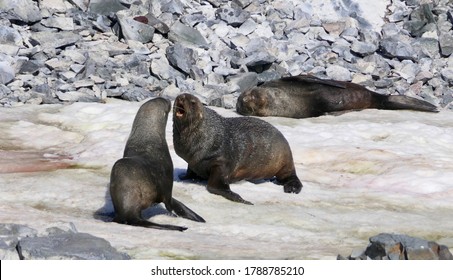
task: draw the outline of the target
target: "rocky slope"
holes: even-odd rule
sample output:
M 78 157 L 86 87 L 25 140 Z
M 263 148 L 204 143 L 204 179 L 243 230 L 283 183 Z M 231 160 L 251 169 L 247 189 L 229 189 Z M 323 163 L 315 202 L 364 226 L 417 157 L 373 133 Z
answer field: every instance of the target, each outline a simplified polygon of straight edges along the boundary
M 13 106 L 25 103 L 91 102 L 113 97 L 129 100 L 142 100 L 151 96 L 165 96 L 172 99 L 181 92 L 195 93 L 207 104 L 233 109 L 239 93 L 261 82 L 285 76 L 309 73 L 322 77 L 355 82 L 382 93 L 418 96 L 443 108 L 453 109 L 453 66 L 452 3 L 446 0 L 384 0 L 371 3 L 360 0 L 302 1 L 200 0 L 196 1 L 180 0 L 1 0 L 0 5 L 0 105 Z

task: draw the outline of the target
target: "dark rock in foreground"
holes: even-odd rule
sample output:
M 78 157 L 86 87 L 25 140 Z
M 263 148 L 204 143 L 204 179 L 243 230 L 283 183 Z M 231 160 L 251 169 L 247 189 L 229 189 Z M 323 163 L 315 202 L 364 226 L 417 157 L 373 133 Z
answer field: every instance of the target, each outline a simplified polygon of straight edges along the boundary
M 375 260 L 453 260 L 453 255 L 446 246 L 440 245 L 435 242 L 405 235 L 382 233 L 370 238 L 370 243 L 364 251 L 360 253 L 352 253 L 349 257 L 345 258 L 339 255 L 337 259 L 360 260 L 368 260 L 366 259 Z
M 13 224 L 0 224 L 0 259 L 5 260 L 12 260 L 16 259 L 27 260 L 48 259 L 65 260 L 125 260 L 130 258 L 127 254 L 119 252 L 114 248 L 106 240 L 87 233 L 78 233 L 75 229 L 65 230 L 58 228 L 51 228 L 47 229 L 47 235 L 43 236 L 39 236 L 37 230 L 31 228 L 23 225 Z

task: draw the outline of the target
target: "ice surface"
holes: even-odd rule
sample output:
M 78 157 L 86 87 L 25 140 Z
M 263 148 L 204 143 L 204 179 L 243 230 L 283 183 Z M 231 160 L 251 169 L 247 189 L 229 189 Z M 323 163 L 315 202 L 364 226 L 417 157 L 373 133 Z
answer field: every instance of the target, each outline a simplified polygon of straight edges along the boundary
M 107 191 L 111 166 L 122 154 L 134 117 L 141 103 L 132 103 L 111 99 L 106 104 L 88 103 L 77 103 L 70 105 L 23 106 L 14 108 L 0 108 L 0 222 L 25 224 L 41 231 L 50 226 L 66 226 L 72 221 L 80 232 L 86 232 L 106 239 L 115 247 L 138 259 L 335 259 L 337 254 L 348 255 L 356 248 L 364 248 L 368 243 L 368 238 L 382 232 L 400 233 L 432 240 L 453 248 L 453 115 L 451 111 L 442 111 L 436 114 L 406 111 L 387 111 L 371 110 L 307 119 L 264 118 L 281 130 L 290 143 L 298 174 L 304 186 L 300 194 L 285 194 L 281 187 L 270 182 L 259 183 L 239 182 L 230 187 L 245 199 L 254 202 L 253 206 L 238 204 L 208 193 L 204 183 L 179 182 L 176 175 L 185 172 L 186 163 L 175 154 L 172 142 L 171 116 L 167 125 L 167 138 L 175 168 L 174 196 L 207 220 L 205 224 L 165 215 L 165 211 L 160 204 L 145 212 L 145 216 L 153 221 L 188 226 L 188 230 L 182 233 L 132 227 L 108 222 L 109 217 L 95 216 L 95 212 L 107 213 L 113 210 Z M 214 108 L 224 116 L 238 116 L 234 111 Z

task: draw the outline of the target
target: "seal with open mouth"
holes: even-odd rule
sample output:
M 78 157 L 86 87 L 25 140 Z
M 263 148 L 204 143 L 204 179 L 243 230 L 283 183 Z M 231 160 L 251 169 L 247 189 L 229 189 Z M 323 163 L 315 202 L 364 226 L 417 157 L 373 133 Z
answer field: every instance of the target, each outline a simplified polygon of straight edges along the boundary
M 225 118 L 203 105 L 198 98 L 189 94 L 181 94 L 176 99 L 173 106 L 173 140 L 176 153 L 188 163 L 187 173 L 180 179 L 207 179 L 207 190 L 212 193 L 220 195 L 233 201 L 252 204 L 230 190 L 230 183 L 242 180 L 255 180 L 276 178 L 277 183 L 282 184 L 286 193 L 300 193 L 302 185 L 296 173 L 291 150 L 286 139 L 274 126 L 260 119 L 251 117 Z

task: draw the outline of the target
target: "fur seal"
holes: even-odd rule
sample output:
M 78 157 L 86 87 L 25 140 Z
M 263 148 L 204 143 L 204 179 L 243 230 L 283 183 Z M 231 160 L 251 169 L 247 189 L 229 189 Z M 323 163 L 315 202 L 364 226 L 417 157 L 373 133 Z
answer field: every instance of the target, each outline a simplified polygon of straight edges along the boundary
M 384 95 L 371 91 L 360 85 L 348 82 L 320 79 L 310 75 L 299 75 L 301 76 L 287 77 L 265 83 L 241 94 L 238 98 L 236 109 L 238 113 L 244 115 L 267 116 L 277 116 L 295 118 L 301 118 L 316 117 L 327 113 L 350 110 L 359 110 L 368 108 L 393 110 L 404 109 L 432 112 L 437 112 L 437 108 L 432 104 L 422 100 L 406 96 L 398 95 Z
M 144 103 L 139 109 L 135 117 L 130 135 L 125 146 L 123 158 L 117 160 L 112 169 L 110 180 L 110 193 L 115 211 L 114 222 L 151 228 L 183 231 L 188 228 L 178 226 L 158 224 L 142 219 L 140 212 L 154 204 L 163 202 L 169 212 L 174 212 L 179 216 L 199 222 L 205 222 L 203 218 L 198 215 L 176 199 L 172 198 L 173 176 L 173 165 L 166 140 L 165 129 L 169 113 L 171 109 L 171 102 L 163 98 L 155 98 Z
M 204 106 L 197 97 L 189 94 L 181 94 L 175 100 L 173 107 L 173 140 L 176 153 L 188 163 L 187 174 L 180 179 L 207 179 L 207 190 L 212 193 L 220 195 L 230 200 L 247 204 L 252 204 L 230 190 L 230 183 L 242 180 L 258 180 L 276 177 L 277 183 L 282 184 L 286 193 L 300 193 L 302 185 L 296 173 L 291 150 L 285 137 L 272 125 L 258 118 L 248 117 L 226 118 L 221 116 L 214 111 Z

